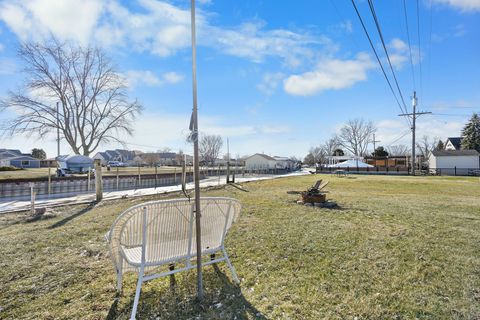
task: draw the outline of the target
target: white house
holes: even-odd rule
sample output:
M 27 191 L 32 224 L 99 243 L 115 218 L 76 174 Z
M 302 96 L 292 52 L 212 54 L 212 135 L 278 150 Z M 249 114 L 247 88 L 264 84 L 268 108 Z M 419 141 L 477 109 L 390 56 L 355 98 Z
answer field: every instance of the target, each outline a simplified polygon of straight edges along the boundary
M 472 174 L 476 170 L 480 170 L 480 153 L 475 150 L 437 150 L 431 152 L 429 158 L 429 168 L 432 170 L 438 170 L 441 174 L 452 175 L 465 175 Z
M 293 170 L 295 167 L 295 162 L 289 158 L 287 157 L 274 156 L 273 158 L 276 160 L 276 168 L 278 169 L 282 169 Z
M 447 150 L 461 150 L 461 143 L 463 138 L 461 137 L 450 137 L 446 140 L 444 149 Z
M 273 157 L 263 154 L 257 153 L 245 159 L 245 168 L 249 170 L 258 170 L 271 169 L 275 169 L 277 164 L 277 159 L 276 161 Z

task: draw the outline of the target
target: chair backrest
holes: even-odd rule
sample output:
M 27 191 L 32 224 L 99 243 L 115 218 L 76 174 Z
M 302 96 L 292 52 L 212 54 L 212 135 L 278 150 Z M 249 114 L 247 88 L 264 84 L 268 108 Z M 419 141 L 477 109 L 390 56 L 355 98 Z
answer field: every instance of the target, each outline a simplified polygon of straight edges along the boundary
M 179 258 L 191 256 L 196 253 L 194 200 L 184 199 L 153 201 L 137 205 L 123 212 L 113 224 L 110 233 L 110 241 L 112 257 L 116 263 L 120 263 L 120 246 L 128 248 L 142 246 L 144 215 L 146 219 L 146 256 L 149 262 L 158 262 L 173 261 Z M 234 221 L 238 218 L 241 206 L 239 201 L 229 198 L 206 197 L 201 199 L 202 252 L 209 249 L 221 248 L 226 233 Z

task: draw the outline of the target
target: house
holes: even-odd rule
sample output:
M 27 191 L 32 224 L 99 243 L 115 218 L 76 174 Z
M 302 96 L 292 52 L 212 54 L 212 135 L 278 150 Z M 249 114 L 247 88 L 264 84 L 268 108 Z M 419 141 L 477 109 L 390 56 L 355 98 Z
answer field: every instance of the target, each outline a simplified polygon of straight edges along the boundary
M 295 169 L 296 164 L 294 161 L 287 157 L 274 156 L 273 158 L 276 160 L 276 168 L 279 169 L 284 169 L 290 171 Z
M 277 169 L 290 171 L 295 169 L 296 163 L 288 157 L 275 156 L 273 157 L 265 154 L 257 153 L 253 155 L 244 159 L 246 169 L 251 170 Z
M 23 154 L 20 150 L 14 149 L 0 149 L 0 166 L 6 166 L 6 167 L 10 166 L 18 168 L 40 168 L 40 160 L 31 156 L 31 154 Z
M 121 149 L 117 149 L 113 150 L 108 150 L 101 152 L 97 152 L 93 157 L 93 159 L 98 159 L 100 160 L 102 165 L 106 165 L 111 161 L 115 161 L 127 164 L 131 164 L 133 163 L 135 158 L 140 152 Z
M 57 156 L 57 160 L 59 168 L 67 172 L 76 173 L 88 172 L 89 170 L 94 168 L 94 163 L 92 159 L 86 156 L 73 154 L 75 155 L 69 155 Z
M 255 154 L 245 159 L 245 168 L 249 170 L 256 170 L 271 169 L 275 169 L 276 167 L 277 161 L 272 157 L 264 154 L 258 153 Z
M 446 140 L 444 149 L 447 150 L 461 150 L 461 143 L 463 138 L 461 137 L 450 137 Z
M 468 175 L 480 169 L 480 153 L 475 150 L 436 150 L 431 152 L 429 159 L 429 168 L 441 174 L 450 175 Z

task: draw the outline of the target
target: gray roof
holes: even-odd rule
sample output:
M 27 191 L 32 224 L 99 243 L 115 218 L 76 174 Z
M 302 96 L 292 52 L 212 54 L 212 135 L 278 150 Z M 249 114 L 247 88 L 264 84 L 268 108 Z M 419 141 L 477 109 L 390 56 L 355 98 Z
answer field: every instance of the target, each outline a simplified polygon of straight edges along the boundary
M 442 156 L 479 156 L 480 154 L 478 151 L 474 150 L 434 150 L 436 151 L 432 151 L 432 153 L 435 157 Z
M 245 160 L 246 160 L 256 155 L 260 156 L 268 160 L 275 160 L 274 158 L 268 155 L 259 153 L 257 153 L 251 156 L 246 158 Z

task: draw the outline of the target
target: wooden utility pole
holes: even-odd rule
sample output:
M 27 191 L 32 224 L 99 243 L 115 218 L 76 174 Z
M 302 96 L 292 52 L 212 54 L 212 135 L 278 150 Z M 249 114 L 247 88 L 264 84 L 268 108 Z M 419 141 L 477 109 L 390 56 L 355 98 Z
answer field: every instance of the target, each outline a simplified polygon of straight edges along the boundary
M 415 150 L 416 148 L 416 119 L 421 115 L 427 114 L 431 114 L 431 112 L 417 112 L 416 110 L 417 104 L 417 100 L 416 91 L 414 91 L 413 94 L 412 102 L 413 112 L 411 113 L 406 113 L 398 115 L 400 116 L 404 116 L 411 117 L 412 121 L 412 128 L 411 126 L 412 134 L 412 140 L 411 161 L 411 174 L 415 176 L 416 158 L 415 160 L 416 154 Z
M 96 201 L 99 202 L 103 199 L 103 188 L 102 173 L 102 169 L 100 159 L 96 159 L 94 160 L 95 172 L 95 183 L 96 197 Z
M 373 144 L 374 154 L 376 149 L 376 144 L 377 142 L 381 142 L 380 140 L 376 140 L 375 137 L 375 133 L 373 133 L 373 139 L 372 143 L 373 141 Z
M 197 90 L 196 67 L 196 41 L 195 18 L 195 0 L 191 0 L 191 31 L 192 53 L 192 90 L 193 106 L 191 122 L 192 137 L 194 144 L 194 174 L 195 196 L 195 216 L 196 238 L 197 272 L 197 299 L 202 302 L 204 295 L 203 289 L 202 268 L 202 257 L 201 234 L 201 212 L 200 189 L 199 160 L 199 144 L 198 140 L 199 136 L 198 123 L 198 119 L 197 115 L 198 111 L 197 100 Z

